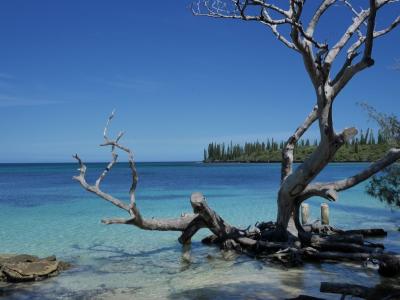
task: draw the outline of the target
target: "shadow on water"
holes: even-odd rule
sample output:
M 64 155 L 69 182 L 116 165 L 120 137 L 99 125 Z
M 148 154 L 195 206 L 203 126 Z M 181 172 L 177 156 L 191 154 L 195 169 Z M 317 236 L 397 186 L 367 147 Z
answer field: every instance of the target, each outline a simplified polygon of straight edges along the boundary
M 147 257 L 151 257 L 152 255 L 166 253 L 166 252 L 181 253 L 180 246 L 175 246 L 161 247 L 146 251 L 137 251 L 134 253 L 128 252 L 117 246 L 105 245 L 97 243 L 87 247 L 82 247 L 76 244 L 71 247 L 76 250 L 80 250 L 89 251 L 95 253 L 107 253 L 108 255 L 104 257 L 108 260 L 127 260 L 137 258 Z
M 224 261 L 221 255 L 206 255 L 210 253 L 219 252 L 215 247 L 205 247 L 201 242 L 193 242 L 192 246 L 193 256 L 197 258 L 189 264 L 181 259 L 182 249 L 179 244 L 171 246 L 157 248 L 145 251 L 137 251 L 133 253 L 127 251 L 122 248 L 115 246 L 96 243 L 86 247 L 82 247 L 78 245 L 73 245 L 72 248 L 81 252 L 87 252 L 91 253 L 91 257 L 89 261 L 80 261 L 78 258 L 75 262 L 78 266 L 78 272 L 90 272 L 97 275 L 104 274 L 138 274 L 138 273 L 150 275 L 160 274 L 169 275 L 174 275 L 189 270 L 195 270 L 202 267 L 207 260 L 212 256 L 214 261 Z
M 266 289 L 266 285 L 262 283 L 252 282 L 241 282 L 237 283 L 232 283 L 208 286 L 171 293 L 168 297 L 168 299 L 187 299 L 206 300 L 217 299 L 221 300 L 236 299 L 264 299 L 285 299 L 283 297 L 288 294 L 288 290 L 283 289 L 276 287 Z

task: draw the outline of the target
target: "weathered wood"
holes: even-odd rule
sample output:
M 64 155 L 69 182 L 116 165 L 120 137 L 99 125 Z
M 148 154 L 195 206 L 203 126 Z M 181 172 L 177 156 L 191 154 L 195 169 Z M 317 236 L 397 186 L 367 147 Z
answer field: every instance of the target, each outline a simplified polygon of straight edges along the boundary
M 379 228 L 374 228 L 370 229 L 365 229 L 347 230 L 343 232 L 346 234 L 361 234 L 365 237 L 382 237 L 387 236 L 387 232 L 383 229 Z
M 320 288 L 320 292 L 325 293 L 341 294 L 344 296 L 352 296 L 364 299 L 371 300 L 396 300 L 400 299 L 400 286 L 396 285 L 386 284 L 379 284 L 373 287 L 368 287 L 360 285 L 355 284 L 341 283 L 321 282 Z
M 321 239 L 325 239 L 330 242 L 345 243 L 349 243 L 353 244 L 364 245 L 364 239 L 363 235 L 359 234 L 352 234 L 346 235 L 336 234 L 332 234 L 334 235 L 329 235 L 326 237 Z M 313 238 L 321 238 L 315 235 L 314 235 Z
M 239 237 L 239 236 L 244 235 L 241 231 L 234 227 L 229 224 L 224 220 L 214 211 L 209 207 L 203 194 L 199 192 L 196 192 L 191 195 L 191 199 L 190 201 L 193 208 L 194 213 L 202 217 L 203 220 L 207 227 L 217 236 L 224 239 Z
M 201 242 L 204 244 L 209 245 L 218 244 L 222 241 L 215 235 L 213 234 L 208 236 L 204 238 L 203 238 Z
M 316 104 L 311 112 L 306 118 L 304 122 L 299 126 L 291 137 L 287 141 L 284 148 L 282 150 L 281 178 L 281 181 L 285 180 L 287 176 L 292 173 L 292 168 L 294 156 L 293 154 L 295 146 L 298 141 L 301 137 L 308 129 L 318 118 L 317 110 L 318 112 L 318 107 Z
M 206 225 L 202 217 L 198 216 L 196 218 L 192 219 L 192 220 L 183 231 L 181 235 L 178 239 L 178 240 L 181 244 L 185 244 L 189 242 L 191 239 L 198 231 L 199 230 L 206 227 Z
M 300 295 L 294 298 L 288 298 L 285 300 L 325 300 L 324 298 L 320 298 L 311 296 L 304 295 Z
M 324 225 L 329 225 L 329 208 L 328 204 L 324 203 L 322 203 L 321 206 L 321 224 Z
M 304 248 L 299 251 L 303 259 L 313 261 L 325 261 L 323 260 L 332 261 L 347 261 L 364 262 L 371 259 L 377 260 L 379 263 L 379 270 L 378 270 L 381 275 L 393 277 L 394 276 L 400 275 L 400 259 L 395 255 L 384 253 L 351 253 L 347 252 L 327 251 L 319 251 L 314 248 Z
M 249 238 L 245 237 L 241 237 L 236 239 L 242 246 L 244 246 L 252 248 L 256 246 L 258 242 L 256 240 Z
M 302 254 L 312 259 L 353 260 L 361 260 L 379 257 L 382 272 L 389 274 L 396 274 L 396 258 L 392 256 L 384 258 L 382 254 L 369 251 L 380 247 L 364 245 L 364 236 L 378 235 L 378 232 L 349 232 L 342 234 L 329 226 L 329 215 L 327 210 L 321 215 L 322 226 L 311 227 L 310 232 L 305 232 L 300 222 L 299 205 L 311 197 L 318 196 L 333 201 L 338 200 L 338 192 L 345 190 L 367 179 L 400 158 L 400 149 L 391 149 L 385 157 L 373 163 L 364 170 L 350 177 L 334 182 L 313 183 L 314 180 L 328 164 L 343 145 L 357 134 L 356 128 L 346 128 L 339 132 L 334 131 L 333 104 L 340 92 L 356 74 L 373 65 L 372 52 L 374 39 L 391 31 L 400 23 L 399 16 L 384 30 L 374 31 L 377 12 L 385 5 L 397 1 L 383 0 L 369 1 L 369 7 L 358 12 L 336 43 L 331 48 L 327 43 L 318 41 L 314 35 L 319 21 L 335 1 L 324 0 L 314 13 L 310 15 L 312 21 L 304 28 L 302 14 L 306 7 L 306 1 L 289 1 L 289 7 L 281 7 L 268 1 L 230 1 L 226 0 L 210 1 L 202 0 L 192 7 L 195 15 L 251 21 L 256 21 L 270 28 L 279 41 L 300 54 L 316 96 L 314 107 L 305 120 L 288 140 L 282 152 L 281 184 L 278 192 L 277 203 L 278 210 L 275 223 L 271 226 L 267 226 L 255 234 L 232 226 L 209 207 L 203 195 L 197 192 L 191 195 L 191 204 L 195 214 L 187 214 L 175 219 L 144 218 L 136 202 L 135 193 L 138 177 L 132 151 L 119 143 L 123 133 L 118 134 L 115 140 L 108 139 L 107 130 L 114 113 L 109 118 L 103 133 L 104 139 L 103 145 L 111 148 L 112 160 L 92 186 L 86 180 L 86 167 L 78 156 L 74 156 L 79 164 L 79 175 L 74 177 L 86 190 L 111 203 L 130 214 L 128 219 L 118 219 L 104 220 L 104 224 L 124 224 L 133 225 L 146 230 L 167 230 L 183 232 L 178 240 L 186 246 L 199 229 L 207 228 L 215 235 L 206 242 L 220 245 L 224 248 L 241 251 L 246 247 L 267 252 L 279 251 L 271 256 L 283 261 L 295 261 Z M 129 204 L 101 190 L 100 185 L 117 161 L 116 149 L 127 153 L 132 182 L 129 190 L 130 200 Z M 293 154 L 294 148 L 299 139 L 317 120 L 319 131 L 319 143 L 315 150 L 293 171 Z M 342 66 L 334 75 L 332 66 L 347 44 L 349 47 Z M 307 245 L 312 245 L 322 250 L 341 250 L 346 252 L 307 250 Z M 363 53 L 358 62 L 353 62 L 361 48 Z M 280 32 L 280 25 L 287 25 L 288 31 Z M 358 38 L 350 45 L 350 39 L 358 32 Z M 359 29 L 363 24 L 367 24 L 366 32 Z M 322 239 L 313 238 L 312 233 L 317 233 Z M 287 252 L 281 249 L 288 245 Z M 298 237 L 303 244 L 299 245 Z
M 203 240 L 204 243 L 215 244 L 226 250 L 239 252 L 254 256 L 264 257 L 265 259 L 277 261 L 287 266 L 300 265 L 303 260 L 364 261 L 368 259 L 377 259 L 379 263 L 379 273 L 386 276 L 395 276 L 400 273 L 400 263 L 397 257 L 383 253 L 379 244 L 364 245 L 364 236 L 380 236 L 385 233 L 382 229 L 364 229 L 349 231 L 343 231 L 335 229 L 328 225 L 328 212 L 322 213 L 322 224 L 301 225 L 298 221 L 298 210 L 301 202 L 292 202 L 283 187 L 279 194 L 289 202 L 281 202 L 295 207 L 296 218 L 289 223 L 290 215 L 285 216 L 293 231 L 301 227 L 300 241 L 298 241 L 296 233 L 289 235 L 287 231 L 289 227 L 285 227 L 280 223 L 267 222 L 256 224 L 255 230 L 241 230 L 229 224 L 219 215 L 209 207 L 203 194 L 199 192 L 192 193 L 190 201 L 194 213 L 182 214 L 179 218 L 171 219 L 144 218 L 136 204 L 135 191 L 137 180 L 137 174 L 131 150 L 117 143 L 122 135 L 120 134 L 115 141 L 108 139 L 105 128 L 105 145 L 112 146 L 112 160 L 96 181 L 95 185 L 90 185 L 86 180 L 86 167 L 76 154 L 75 158 L 79 161 L 80 169 L 79 175 L 74 177 L 84 188 L 129 213 L 130 219 L 120 219 L 102 220 L 106 224 L 122 224 L 133 225 L 145 230 L 174 231 L 182 231 L 179 241 L 183 246 L 182 260 L 190 263 L 190 241 L 200 228 L 208 228 L 214 235 Z M 130 205 L 104 192 L 100 188 L 101 183 L 115 164 L 118 156 L 114 151 L 115 147 L 127 152 L 133 181 L 130 191 Z M 306 223 L 308 211 L 304 209 L 302 223 Z M 291 214 L 292 208 L 285 207 L 285 214 Z M 14 271 L 6 269 L 4 275 Z M 314 248 L 301 248 L 309 245 Z M 287 180 L 292 177 L 294 175 L 289 175 Z M 308 206 L 304 204 L 303 209 Z M 303 230 L 309 228 L 308 232 Z
M 190 255 L 191 253 L 191 244 L 192 243 L 188 242 L 184 244 L 183 243 L 182 252 L 182 260 L 183 262 L 190 263 L 191 259 Z
M 302 225 L 308 224 L 310 215 L 309 209 L 309 205 L 307 203 L 303 203 L 301 206 L 301 221 Z
M 340 283 L 321 282 L 320 288 L 320 292 L 325 293 L 330 293 L 346 295 L 350 295 L 366 299 L 370 293 L 371 293 L 372 289 L 359 285 L 352 284 Z
M 383 254 L 380 258 L 379 267 L 378 272 L 383 276 L 389 277 L 393 277 L 399 275 L 400 275 L 400 257 L 398 256 L 387 254 Z
M 272 242 L 262 241 L 258 241 L 257 244 L 257 248 L 261 250 L 276 251 L 277 251 L 288 248 L 290 245 L 289 243 L 285 242 Z
M 320 241 L 315 243 L 311 243 L 311 247 L 318 249 L 322 251 L 336 251 L 340 252 L 359 253 L 382 253 L 382 249 L 381 248 L 377 248 L 365 246 L 362 246 L 358 244 L 347 243 L 335 242 L 330 242 L 326 240 L 322 240 Z
M 94 185 L 90 185 L 86 180 L 86 172 L 87 168 L 78 155 L 73 156 L 79 162 L 79 175 L 72 178 L 79 182 L 84 189 L 95 194 L 101 198 L 128 212 L 131 218 L 126 219 L 111 219 L 101 220 L 105 224 L 122 224 L 133 225 L 145 230 L 170 231 L 181 231 L 182 233 L 178 241 L 187 246 L 192 237 L 199 229 L 207 227 L 216 235 L 220 238 L 225 239 L 238 237 L 244 234 L 243 232 L 227 223 L 214 211 L 209 207 L 203 195 L 197 192 L 193 193 L 190 200 L 194 214 L 183 214 L 181 217 L 173 219 L 163 219 L 153 218 L 147 219 L 143 217 L 139 208 L 136 203 L 135 193 L 138 177 L 132 150 L 118 143 L 124 133 L 119 133 L 115 140 L 111 140 L 107 135 L 108 127 L 114 116 L 114 111 L 108 119 L 103 133 L 104 139 L 102 146 L 111 146 L 111 151 L 112 159 L 104 171 L 99 176 Z M 116 148 L 121 150 L 127 153 L 129 166 L 131 171 L 132 183 L 129 191 L 130 201 L 129 205 L 107 193 L 103 192 L 100 188 L 101 183 L 117 162 L 118 156 L 115 151 Z

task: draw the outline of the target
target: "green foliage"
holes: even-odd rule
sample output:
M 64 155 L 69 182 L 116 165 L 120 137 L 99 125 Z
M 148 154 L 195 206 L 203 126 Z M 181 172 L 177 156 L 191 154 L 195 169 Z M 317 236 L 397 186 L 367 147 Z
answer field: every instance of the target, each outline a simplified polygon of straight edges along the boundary
M 266 142 L 257 141 L 252 143 L 247 142 L 243 145 L 230 143 L 226 147 L 225 143 L 220 144 L 211 142 L 208 146 L 208 150 L 204 150 L 204 162 L 280 162 L 282 157 L 282 149 L 286 146 L 283 141 L 277 142 L 276 140 L 267 138 Z M 337 162 L 360 161 L 374 161 L 383 156 L 386 151 L 391 147 L 386 136 L 382 132 L 378 132 L 378 138 L 376 141 L 372 129 L 366 131 L 361 131 L 359 135 L 339 149 L 335 156 L 333 161 Z M 317 139 L 312 144 L 309 139 L 298 141 L 294 149 L 294 161 L 303 161 L 315 150 L 318 145 Z
M 397 163 L 384 170 L 379 174 L 372 177 L 369 182 L 366 188 L 366 192 L 391 206 L 400 208 L 400 167 Z M 385 140 L 390 147 L 400 147 L 400 121 L 396 115 L 392 114 L 386 114 L 376 111 L 376 109 L 364 103 L 360 104 L 367 112 L 370 118 L 377 122 L 380 128 L 377 139 L 379 144 L 384 144 Z
M 400 165 L 396 164 L 387 168 L 383 171 L 381 175 L 377 175 L 372 178 L 368 184 L 366 188 L 367 193 L 377 198 L 381 201 L 395 207 L 400 207 Z
M 380 129 L 378 137 L 378 143 L 381 138 L 393 144 L 397 144 L 400 140 L 400 121 L 397 116 L 393 114 L 389 114 L 381 113 L 371 106 L 365 103 L 359 104 L 366 110 L 370 118 L 376 122 L 379 125 Z

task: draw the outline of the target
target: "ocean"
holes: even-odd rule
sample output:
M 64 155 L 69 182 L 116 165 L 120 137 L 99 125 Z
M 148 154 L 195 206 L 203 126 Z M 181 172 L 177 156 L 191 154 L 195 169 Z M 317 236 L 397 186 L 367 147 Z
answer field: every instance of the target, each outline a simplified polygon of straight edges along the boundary
M 190 264 L 181 260 L 181 247 L 177 240 L 179 233 L 144 231 L 128 225 L 104 225 L 99 222 L 103 218 L 128 216 L 123 211 L 81 188 L 71 177 L 77 173 L 77 164 L 0 164 L 0 253 L 27 253 L 40 256 L 56 255 L 58 259 L 71 262 L 74 267 L 58 276 L 44 281 L 19 285 L 17 289 L 12 285 L 0 288 L 0 294 L 10 299 L 281 299 L 304 294 L 336 300 L 337 296 L 319 293 L 319 282 L 324 281 L 361 283 L 370 286 L 388 280 L 380 277 L 372 266 L 345 264 L 306 264 L 293 270 L 251 259 L 245 256 L 223 257 L 218 249 L 201 244 L 201 239 L 211 233 L 204 229 L 194 236 Z M 185 212 L 191 212 L 189 199 L 192 192 L 199 191 L 205 195 L 210 206 L 232 225 L 245 228 L 259 221 L 276 220 L 276 196 L 279 184 L 280 164 L 205 164 L 194 162 L 173 163 L 138 163 L 139 181 L 137 191 L 137 203 L 145 217 L 176 217 Z M 389 250 L 400 252 L 400 211 L 393 210 L 364 192 L 364 183 L 341 193 L 337 203 L 330 203 L 331 224 L 341 228 L 362 228 L 383 227 L 390 233 L 383 241 Z M 129 199 L 130 176 L 127 164 L 121 163 L 115 166 L 104 181 L 101 189 L 125 201 Z M 321 181 L 334 180 L 349 176 L 363 169 L 368 164 L 360 163 L 337 163 L 329 165 L 317 179 Z M 107 163 L 89 163 L 88 168 L 88 180 L 94 182 Z M 309 200 L 312 219 L 319 219 L 321 198 L 314 198 Z

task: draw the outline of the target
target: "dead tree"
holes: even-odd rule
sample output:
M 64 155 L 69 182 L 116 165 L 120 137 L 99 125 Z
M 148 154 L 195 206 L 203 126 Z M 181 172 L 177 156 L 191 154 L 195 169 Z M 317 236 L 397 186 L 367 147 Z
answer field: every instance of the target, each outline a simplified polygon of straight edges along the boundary
M 385 6 L 393 5 L 393 9 L 400 9 L 396 0 L 369 0 L 369 7 L 359 10 L 355 9 L 349 0 L 324 0 L 312 15 L 309 22 L 302 20 L 303 11 L 308 8 L 304 0 L 289 0 L 286 7 L 282 7 L 284 1 L 250 0 L 216 0 L 193 3 L 192 10 L 194 15 L 257 22 L 270 29 L 279 41 L 300 55 L 315 91 L 316 99 L 310 113 L 290 137 L 282 151 L 281 184 L 277 197 L 278 207 L 276 222 L 264 222 L 259 224 L 252 230 L 243 230 L 226 223 L 217 213 L 210 208 L 202 194 L 194 193 L 191 198 L 193 213 L 185 214 L 178 218 L 165 220 L 144 218 L 135 200 L 135 191 L 137 183 L 137 173 L 132 151 L 120 144 L 121 132 L 114 141 L 108 138 L 107 129 L 113 116 L 111 114 L 104 131 L 104 146 L 111 147 L 112 160 L 94 184 L 90 185 L 85 178 L 86 167 L 79 157 L 75 155 L 80 165 L 80 174 L 74 177 L 84 188 L 127 212 L 131 216 L 127 219 L 117 219 L 103 220 L 104 224 L 130 224 L 146 230 L 170 230 L 183 232 L 178 241 L 186 245 L 200 228 L 208 228 L 214 234 L 203 242 L 217 244 L 224 248 L 234 249 L 251 255 L 288 264 L 296 264 L 304 260 L 341 260 L 360 261 L 373 260 L 381 264 L 381 273 L 391 274 L 397 270 L 391 269 L 387 261 L 399 262 L 397 257 L 383 252 L 382 245 L 367 243 L 364 239 L 371 231 L 360 231 L 356 234 L 342 231 L 326 226 L 302 226 L 299 220 L 299 208 L 301 203 L 312 197 L 317 196 L 333 201 L 337 201 L 339 192 L 350 188 L 363 181 L 393 163 L 400 158 L 400 149 L 393 148 L 383 157 L 359 173 L 335 182 L 313 182 L 314 178 L 325 168 L 342 145 L 357 134 L 356 128 L 346 128 L 339 132 L 334 131 L 333 104 L 340 92 L 354 76 L 374 64 L 372 53 L 374 40 L 387 34 L 400 23 L 400 15 L 383 29 L 376 29 L 376 18 L 380 9 Z M 116 149 L 127 153 L 132 176 L 132 184 L 130 190 L 130 203 L 128 204 L 100 190 L 100 184 L 117 161 Z M 340 4 L 349 9 L 353 17 L 348 27 L 337 42 L 332 46 L 318 40 L 314 34 L 322 17 L 334 6 Z M 294 170 L 293 167 L 293 153 L 295 145 L 315 121 L 319 125 L 320 143 L 312 154 Z M 334 74 L 331 68 L 345 50 L 345 58 L 338 72 Z M 281 30 L 285 25 L 289 30 Z M 287 36 L 283 32 L 290 32 Z
M 138 176 L 132 150 L 122 145 L 120 141 L 124 133 L 120 132 L 114 141 L 109 139 L 107 133 L 109 125 L 114 116 L 114 111 L 109 117 L 103 133 L 104 139 L 104 143 L 100 146 L 107 146 L 111 147 L 111 151 L 112 159 L 93 185 L 89 184 L 86 180 L 86 166 L 77 154 L 73 155 L 79 164 L 79 175 L 72 178 L 79 182 L 83 188 L 118 207 L 126 211 L 131 217 L 127 219 L 104 219 L 101 223 L 108 224 L 124 224 L 133 225 L 145 230 L 172 231 L 181 231 L 182 234 L 178 241 L 184 244 L 190 243 L 191 238 L 199 229 L 207 227 L 218 237 L 223 241 L 245 235 L 245 232 L 229 225 L 207 205 L 207 202 L 201 193 L 192 193 L 190 201 L 193 209 L 193 213 L 183 214 L 178 218 L 174 219 L 157 219 L 153 218 L 147 219 L 143 217 L 136 203 L 135 192 L 138 180 Z M 102 191 L 100 187 L 101 183 L 117 162 L 118 156 L 115 149 L 119 149 L 127 154 L 129 167 L 131 171 L 132 183 L 129 191 L 130 203 L 127 204 L 109 194 Z

